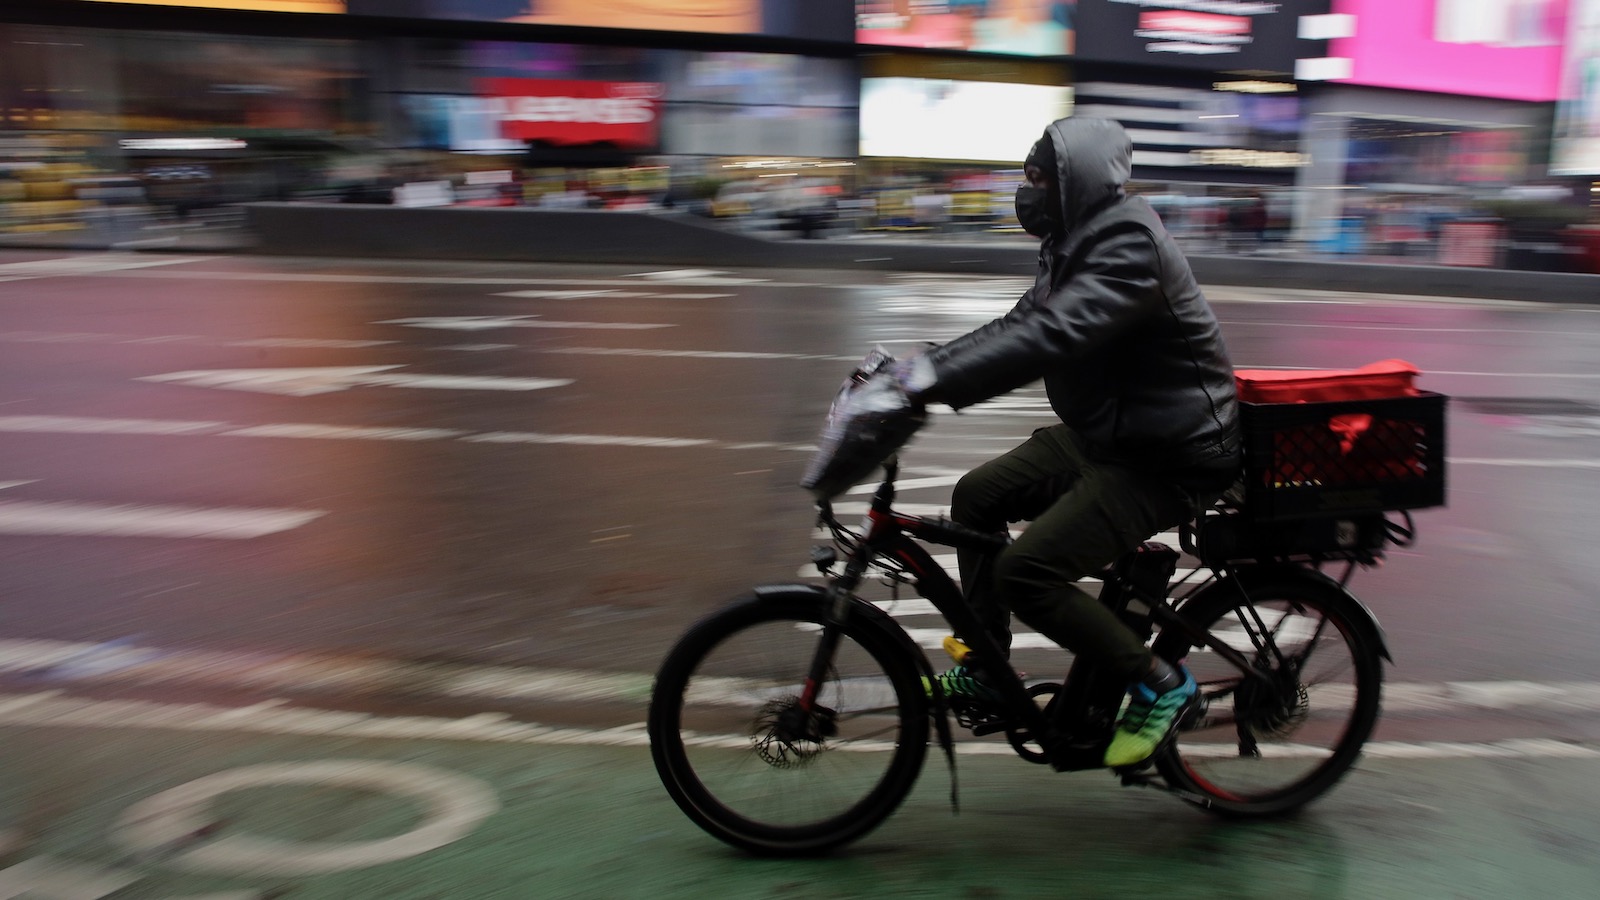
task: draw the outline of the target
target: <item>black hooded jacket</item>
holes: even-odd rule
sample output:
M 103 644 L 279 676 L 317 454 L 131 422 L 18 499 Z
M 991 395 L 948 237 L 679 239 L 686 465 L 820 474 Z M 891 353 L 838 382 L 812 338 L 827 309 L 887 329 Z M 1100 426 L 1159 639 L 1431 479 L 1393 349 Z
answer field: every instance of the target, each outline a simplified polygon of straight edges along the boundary
M 1217 473 L 1220 479 L 1239 464 L 1240 441 L 1233 371 L 1216 320 L 1187 263 L 1146 201 L 1123 193 L 1131 168 L 1131 141 L 1120 125 L 1106 119 L 1066 118 L 1050 124 L 1044 134 L 1054 147 L 1063 227 L 1043 241 L 1035 284 L 1008 314 L 927 353 L 936 378 L 928 397 L 958 409 L 1005 393 L 1042 378 L 1054 412 L 1086 440 L 1094 457 L 1156 471 Z

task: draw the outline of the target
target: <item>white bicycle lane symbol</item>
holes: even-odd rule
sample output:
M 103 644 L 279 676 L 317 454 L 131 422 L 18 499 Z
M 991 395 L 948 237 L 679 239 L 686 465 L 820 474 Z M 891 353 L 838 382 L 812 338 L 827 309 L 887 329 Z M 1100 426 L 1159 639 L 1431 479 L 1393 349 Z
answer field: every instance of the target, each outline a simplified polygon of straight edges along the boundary
M 463 838 L 499 809 L 498 797 L 486 783 L 467 776 L 417 764 L 364 760 L 322 760 L 255 765 L 223 771 L 174 787 L 135 803 L 119 818 L 112 831 L 112 841 L 138 859 L 159 859 L 161 865 L 187 872 L 220 875 L 308 876 L 351 870 L 401 860 L 435 850 Z M 397 796 L 417 803 L 422 809 L 421 820 L 408 831 L 385 839 L 341 842 L 305 842 L 278 840 L 244 834 L 217 834 L 209 807 L 218 796 L 244 789 L 282 786 L 318 786 L 347 788 Z M 100 900 L 145 877 L 131 870 L 38 856 L 0 871 L 0 900 Z M 173 900 L 257 900 L 259 893 L 249 890 L 169 898 Z

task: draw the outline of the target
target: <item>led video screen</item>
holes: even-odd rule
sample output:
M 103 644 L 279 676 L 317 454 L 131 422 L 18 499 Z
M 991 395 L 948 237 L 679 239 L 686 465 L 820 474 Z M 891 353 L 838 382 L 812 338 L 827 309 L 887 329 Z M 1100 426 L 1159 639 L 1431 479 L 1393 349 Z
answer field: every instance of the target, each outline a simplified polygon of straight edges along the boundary
M 1351 59 L 1352 75 L 1340 82 L 1382 87 L 1538 102 L 1556 101 L 1560 93 L 1562 26 L 1568 11 L 1568 0 L 1334 0 L 1334 12 L 1356 15 L 1356 36 L 1330 41 L 1329 55 Z
M 1058 56 L 1073 53 L 1073 20 L 1074 0 L 856 0 L 856 42 L 866 44 L 1001 53 L 1032 56 Z
M 849 42 L 853 0 L 348 0 L 350 14 L 407 18 L 426 18 L 558 26 L 760 35 L 844 42 Z
M 1077 0 L 1078 57 L 1088 60 L 1216 71 L 1294 72 L 1296 58 L 1322 56 L 1323 43 L 1298 38 L 1299 17 L 1327 12 L 1329 0 L 1209 0 Z
M 1062 86 L 891 77 L 862 79 L 859 152 L 863 156 L 1019 163 L 1049 123 L 1071 113 L 1072 89 Z

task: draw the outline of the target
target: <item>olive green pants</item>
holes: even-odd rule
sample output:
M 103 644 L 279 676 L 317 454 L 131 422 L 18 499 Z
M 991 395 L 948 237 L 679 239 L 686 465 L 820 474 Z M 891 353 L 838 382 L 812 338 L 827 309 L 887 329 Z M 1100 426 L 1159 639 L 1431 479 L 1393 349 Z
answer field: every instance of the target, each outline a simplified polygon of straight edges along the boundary
M 1144 676 L 1151 664 L 1151 654 L 1138 637 L 1098 600 L 1075 584 L 1081 577 L 1097 572 L 1154 534 L 1189 520 L 1195 510 L 1191 496 L 1170 479 L 1089 459 L 1080 438 L 1066 425 L 1041 428 L 1019 447 L 969 472 L 956 485 L 952 499 L 952 519 L 964 525 L 989 532 L 1004 530 L 1009 522 L 1030 521 L 1020 537 L 989 562 L 979 550 L 959 551 L 959 569 L 970 599 L 1001 646 L 1009 652 L 1011 615 L 1056 643 L 1131 680 Z

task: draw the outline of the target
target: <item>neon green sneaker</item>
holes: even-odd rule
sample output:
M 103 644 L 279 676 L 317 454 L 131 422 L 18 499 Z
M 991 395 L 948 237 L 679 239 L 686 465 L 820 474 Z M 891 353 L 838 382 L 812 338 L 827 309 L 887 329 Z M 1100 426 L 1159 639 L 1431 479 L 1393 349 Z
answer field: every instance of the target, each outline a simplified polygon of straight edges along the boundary
M 999 694 L 992 688 L 982 683 L 976 676 L 974 672 L 964 665 L 957 665 L 937 677 L 941 693 L 948 698 L 958 698 L 992 704 L 1000 704 Z M 922 678 L 925 691 L 930 698 L 934 696 L 933 686 L 929 678 Z
M 1104 764 L 1112 768 L 1135 765 L 1148 759 L 1168 741 L 1186 712 L 1197 702 L 1197 685 L 1187 670 L 1182 670 L 1184 682 L 1171 690 L 1158 694 L 1140 681 L 1130 687 L 1131 700 L 1118 723 L 1115 734 L 1105 753 Z

